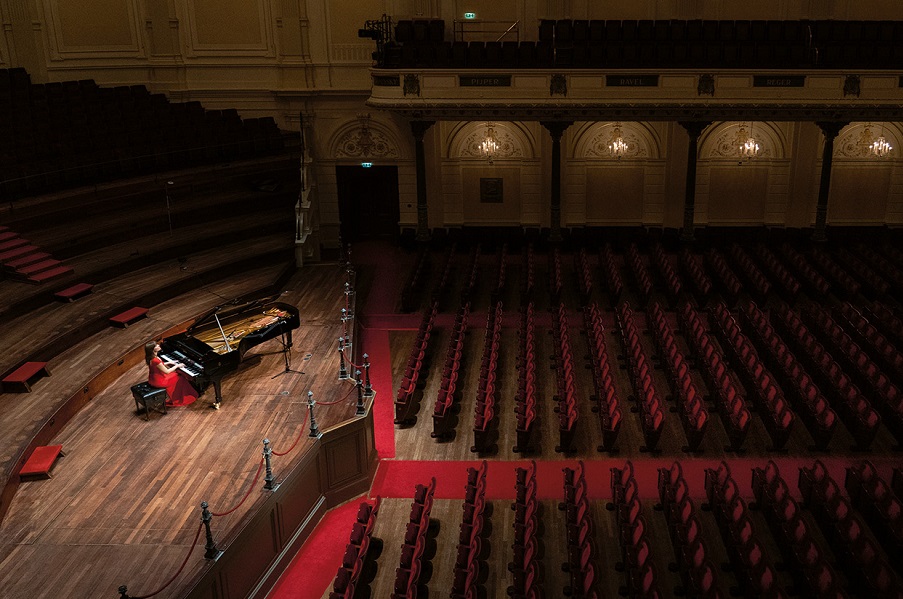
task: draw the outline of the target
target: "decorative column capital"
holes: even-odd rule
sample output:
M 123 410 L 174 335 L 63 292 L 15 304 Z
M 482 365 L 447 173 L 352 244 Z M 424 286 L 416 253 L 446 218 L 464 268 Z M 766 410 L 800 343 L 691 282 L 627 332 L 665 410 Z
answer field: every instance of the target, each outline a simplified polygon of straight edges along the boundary
M 412 133 L 416 141 L 423 141 L 424 136 L 426 132 L 436 121 L 422 121 L 416 120 L 410 122 Z
M 835 138 L 843 128 L 849 124 L 849 122 L 821 121 L 817 121 L 815 124 L 820 128 L 826 139 L 830 138 L 831 139 Z
M 712 121 L 678 121 L 678 124 L 685 129 L 692 139 L 697 139 L 705 128 L 712 124 Z
M 541 121 L 542 126 L 548 130 L 554 142 L 560 140 L 565 130 L 573 124 L 573 121 Z

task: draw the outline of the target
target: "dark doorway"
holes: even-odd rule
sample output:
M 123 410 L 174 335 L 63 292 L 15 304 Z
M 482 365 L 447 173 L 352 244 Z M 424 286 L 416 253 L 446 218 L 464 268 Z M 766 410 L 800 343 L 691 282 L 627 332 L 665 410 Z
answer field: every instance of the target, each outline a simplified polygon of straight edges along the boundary
M 336 166 L 336 170 L 342 241 L 346 243 L 367 239 L 380 238 L 395 239 L 399 233 L 399 224 L 398 170 L 396 166 L 374 166 L 367 168 L 358 166 Z

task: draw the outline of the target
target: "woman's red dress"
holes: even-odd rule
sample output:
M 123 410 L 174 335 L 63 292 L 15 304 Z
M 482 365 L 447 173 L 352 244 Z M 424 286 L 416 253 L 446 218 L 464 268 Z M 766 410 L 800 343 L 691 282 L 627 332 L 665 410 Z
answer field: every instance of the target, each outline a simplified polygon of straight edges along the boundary
M 187 406 L 194 402 L 198 397 L 198 393 L 188 380 L 180 376 L 177 371 L 165 373 L 158 368 L 162 361 L 159 357 L 154 357 L 149 365 L 149 371 L 148 382 L 151 386 L 158 387 L 166 387 L 169 397 L 168 406 Z

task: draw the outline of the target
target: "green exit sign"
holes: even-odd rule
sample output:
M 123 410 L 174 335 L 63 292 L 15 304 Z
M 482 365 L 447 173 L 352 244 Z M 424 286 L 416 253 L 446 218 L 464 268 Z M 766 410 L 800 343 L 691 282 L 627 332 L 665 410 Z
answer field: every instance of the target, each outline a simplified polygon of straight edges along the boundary
M 465 12 L 464 14 L 464 18 L 467 19 L 474 19 L 476 18 L 476 14 L 473 12 Z

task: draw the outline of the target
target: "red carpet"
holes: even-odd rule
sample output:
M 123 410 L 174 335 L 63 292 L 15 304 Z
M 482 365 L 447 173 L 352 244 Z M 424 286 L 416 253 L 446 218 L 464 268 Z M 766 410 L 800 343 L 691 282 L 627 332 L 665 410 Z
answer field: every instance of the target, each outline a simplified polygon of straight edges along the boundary
M 370 362 L 370 376 L 371 384 L 376 394 L 375 402 L 373 407 L 374 419 L 374 439 L 379 459 L 393 458 L 395 454 L 394 421 L 394 391 L 392 386 L 391 356 L 388 331 L 383 329 L 363 328 L 361 334 L 363 351 L 368 353 Z
M 328 512 L 302 547 L 268 596 L 269 599 L 320 599 L 326 590 L 330 588 L 342 560 L 359 504 L 365 497 L 358 497 Z

